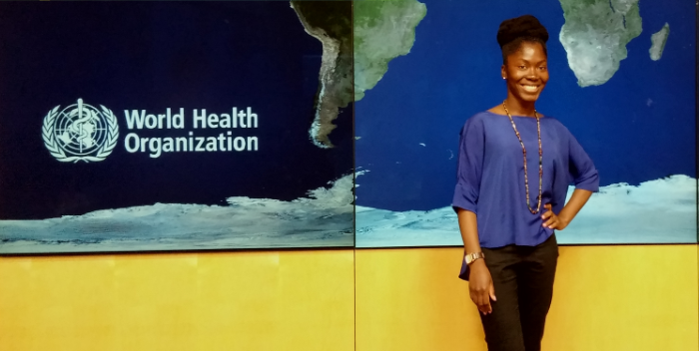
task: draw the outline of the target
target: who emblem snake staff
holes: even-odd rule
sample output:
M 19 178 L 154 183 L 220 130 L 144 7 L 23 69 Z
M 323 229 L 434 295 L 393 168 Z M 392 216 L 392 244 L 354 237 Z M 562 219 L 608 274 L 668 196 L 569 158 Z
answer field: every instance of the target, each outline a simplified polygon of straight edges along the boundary
M 42 132 L 43 141 L 50 154 L 59 161 L 76 163 L 80 161 L 89 162 L 97 162 L 102 161 L 111 154 L 118 142 L 119 130 L 117 120 L 112 111 L 104 106 L 100 105 L 101 110 L 83 102 L 81 98 L 76 103 L 70 105 L 59 111 L 60 105 L 48 112 L 43 121 Z

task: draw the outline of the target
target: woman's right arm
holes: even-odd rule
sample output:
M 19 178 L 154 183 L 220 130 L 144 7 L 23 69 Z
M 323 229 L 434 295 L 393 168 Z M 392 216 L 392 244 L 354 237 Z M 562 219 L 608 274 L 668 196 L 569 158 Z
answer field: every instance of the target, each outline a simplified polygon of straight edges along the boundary
M 469 264 L 469 291 L 471 299 L 476 305 L 481 313 L 488 314 L 492 312 L 492 307 L 489 300 L 497 301 L 490 273 L 483 259 L 478 259 Z M 458 209 L 457 212 L 460 230 L 464 245 L 464 255 L 471 253 L 481 252 L 477 228 L 477 218 L 475 213 L 467 210 Z
M 477 227 L 477 219 L 476 215 L 478 199 L 480 195 L 480 186 L 482 175 L 483 160 L 485 152 L 484 124 L 482 120 L 471 118 L 466 123 L 461 132 L 457 172 L 457 182 L 452 205 L 457 213 L 460 230 L 464 245 L 464 255 L 481 252 Z M 469 284 L 470 296 L 481 312 L 485 314 L 492 312 L 490 299 L 496 300 L 491 277 L 483 259 L 478 259 L 469 264 Z

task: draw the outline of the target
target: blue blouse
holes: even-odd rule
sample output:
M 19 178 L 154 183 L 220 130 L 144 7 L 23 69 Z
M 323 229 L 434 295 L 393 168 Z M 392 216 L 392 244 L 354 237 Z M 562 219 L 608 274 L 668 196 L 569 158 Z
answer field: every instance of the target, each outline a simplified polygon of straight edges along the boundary
M 542 204 L 539 214 L 532 214 L 527 207 L 526 198 L 522 149 L 507 116 L 486 111 L 479 113 L 468 119 L 462 129 L 458 162 L 457 180 L 452 205 L 455 210 L 460 208 L 477 214 L 478 233 L 481 247 L 496 248 L 511 245 L 535 246 L 542 243 L 552 235 L 553 229 L 543 228 L 541 216 L 545 211 L 544 204 L 550 204 L 557 215 L 564 207 L 569 184 L 573 183 L 576 188 L 597 192 L 599 185 L 599 177 L 593 162 L 567 128 L 559 121 L 551 117 L 540 117 L 543 157 Z M 522 116 L 512 116 L 527 151 L 527 158 L 530 204 L 532 208 L 536 208 L 539 188 L 539 159 L 536 118 Z

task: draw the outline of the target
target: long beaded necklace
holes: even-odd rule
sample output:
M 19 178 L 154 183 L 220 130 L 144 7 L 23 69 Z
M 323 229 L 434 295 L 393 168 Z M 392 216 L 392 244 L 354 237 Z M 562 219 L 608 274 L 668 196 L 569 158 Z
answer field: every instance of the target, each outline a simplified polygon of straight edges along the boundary
M 537 207 L 534 210 L 530 205 L 530 201 L 527 166 L 527 154 L 525 146 L 517 129 L 513 119 L 506 106 L 505 101 L 503 101 L 503 107 L 507 115 L 510 120 L 515 133 L 519 141 L 523 151 L 524 171 L 525 186 L 527 207 L 532 214 L 536 214 L 540 211 L 542 198 L 542 189 L 543 167 L 543 154 L 541 138 L 540 123 L 540 117 L 537 111 L 535 109 L 535 117 L 537 121 L 538 149 L 539 147 L 539 190 Z

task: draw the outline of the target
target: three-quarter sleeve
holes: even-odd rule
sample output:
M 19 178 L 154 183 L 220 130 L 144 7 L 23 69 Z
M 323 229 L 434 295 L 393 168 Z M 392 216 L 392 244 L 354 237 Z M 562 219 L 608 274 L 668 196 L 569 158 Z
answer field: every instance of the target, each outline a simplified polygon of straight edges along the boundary
M 452 204 L 455 211 L 459 208 L 477 213 L 477 207 L 483 163 L 484 149 L 485 142 L 484 131 L 482 120 L 475 118 L 470 118 L 465 124 L 461 131 L 459 152 L 457 170 L 457 179 Z
M 598 172 L 594 165 L 594 163 L 578 142 L 573 135 L 569 133 L 569 171 L 576 188 L 596 192 L 599 190 L 599 177 Z

